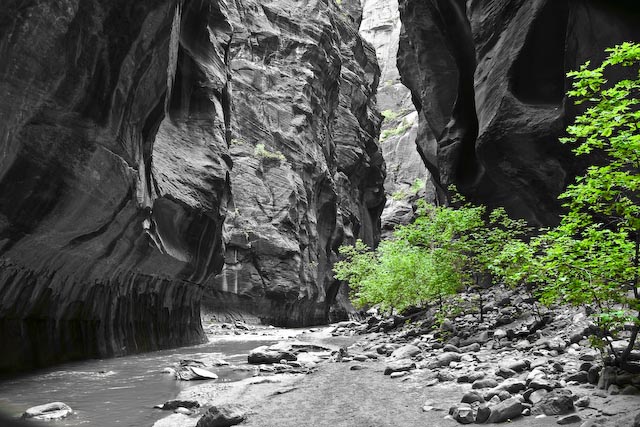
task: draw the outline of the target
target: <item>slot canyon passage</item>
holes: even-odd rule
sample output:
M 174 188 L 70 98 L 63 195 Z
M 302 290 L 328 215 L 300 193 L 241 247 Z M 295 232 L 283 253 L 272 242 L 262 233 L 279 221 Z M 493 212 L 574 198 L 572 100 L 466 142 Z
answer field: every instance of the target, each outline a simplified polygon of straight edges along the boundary
M 393 229 L 414 222 L 422 205 L 445 206 L 450 202 L 449 186 L 454 184 L 469 202 L 499 208 L 535 227 L 556 226 L 564 212 L 558 197 L 599 155 L 577 157 L 558 140 L 583 109 L 565 95 L 572 85 L 567 73 L 584 63 L 601 64 L 610 46 L 640 41 L 640 6 L 631 0 L 4 0 L 0 5 L 0 415 L 0 425 L 39 424 L 19 417 L 57 419 L 55 425 L 260 426 L 435 426 L 508 421 L 525 426 L 577 425 L 640 426 L 640 368 L 640 348 L 630 348 L 627 367 L 605 366 L 600 353 L 586 338 L 597 330 L 588 308 L 553 305 L 541 313 L 534 297 L 493 280 L 484 291 L 483 319 L 462 312 L 442 320 L 432 308 L 391 314 L 353 308 L 347 284 L 333 277 L 340 247 L 361 240 L 370 248 L 393 238 Z M 610 348 L 635 340 L 636 325 L 628 327 Z M 457 302 L 473 299 L 470 290 L 458 294 Z M 52 403 L 39 414 L 28 407 Z

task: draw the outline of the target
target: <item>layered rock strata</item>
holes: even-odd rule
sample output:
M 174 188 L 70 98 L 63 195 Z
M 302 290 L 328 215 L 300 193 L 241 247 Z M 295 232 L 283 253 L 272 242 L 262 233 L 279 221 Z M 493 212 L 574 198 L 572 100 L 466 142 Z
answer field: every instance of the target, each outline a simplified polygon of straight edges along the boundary
M 577 112 L 564 95 L 570 83 L 564 75 L 589 59 L 595 63 L 603 59 L 605 48 L 627 40 L 640 40 L 638 21 L 640 10 L 635 2 L 533 0 L 466 1 L 454 0 L 400 0 L 400 13 L 403 24 L 398 59 L 403 82 L 409 87 L 420 118 L 418 144 L 427 166 L 442 190 L 452 183 L 473 200 L 495 206 L 504 205 L 512 213 L 538 225 L 555 223 L 560 208 L 556 197 L 584 165 L 578 163 L 567 147 L 560 144 L 558 138 Z
M 231 177 L 233 199 L 225 227 L 226 247 L 224 270 L 208 284 L 207 308 L 243 316 L 252 315 L 272 324 L 291 326 L 321 323 L 332 317 L 344 317 L 351 308 L 345 291 L 333 277 L 331 269 L 340 245 L 361 238 L 372 246 L 379 238 L 379 217 L 384 205 L 384 163 L 376 142 L 381 120 L 375 108 L 375 93 L 380 78 L 374 50 L 359 37 L 356 24 L 361 12 L 358 2 L 346 1 L 342 8 L 331 1 L 248 1 L 230 7 L 230 18 L 234 29 L 229 55 L 233 93 L 231 107 L 231 154 L 234 165 Z
M 110 356 L 198 342 L 204 339 L 200 318 L 201 284 L 220 271 L 223 263 L 222 227 L 229 193 L 231 159 L 226 145 L 230 110 L 227 59 L 231 30 L 223 3 L 196 0 L 166 1 L 71 0 L 52 2 L 4 2 L 0 8 L 0 150 L 0 339 L 4 349 L 0 358 L 0 371 L 38 366 L 77 358 Z

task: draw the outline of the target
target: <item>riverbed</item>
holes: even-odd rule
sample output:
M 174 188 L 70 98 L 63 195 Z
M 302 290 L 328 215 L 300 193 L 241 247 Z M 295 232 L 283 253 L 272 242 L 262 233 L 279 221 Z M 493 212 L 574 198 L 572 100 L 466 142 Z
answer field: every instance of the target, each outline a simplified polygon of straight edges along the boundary
M 175 365 L 182 359 L 212 360 L 219 359 L 228 362 L 230 366 L 219 366 L 209 369 L 219 375 L 218 383 L 235 381 L 252 376 L 252 369 L 247 364 L 247 355 L 250 350 L 261 345 L 274 343 L 284 335 L 275 330 L 237 335 L 209 335 L 209 342 L 199 345 L 108 359 L 90 360 L 65 364 L 0 381 L 0 412 L 6 415 L 19 417 L 28 407 L 61 400 L 75 410 L 73 415 L 54 424 L 58 426 L 150 426 L 168 413 L 152 407 L 174 398 L 180 393 L 198 385 L 199 381 L 177 381 L 173 375 L 162 372 L 164 368 Z M 289 331 L 286 335 L 293 335 L 295 331 Z

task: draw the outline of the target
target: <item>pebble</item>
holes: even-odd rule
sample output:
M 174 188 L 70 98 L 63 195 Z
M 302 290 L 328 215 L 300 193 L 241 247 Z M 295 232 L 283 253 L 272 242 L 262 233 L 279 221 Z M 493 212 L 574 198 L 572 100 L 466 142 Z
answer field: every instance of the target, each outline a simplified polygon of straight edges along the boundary
M 390 374 L 390 377 L 393 378 L 399 378 L 404 376 L 408 374 L 408 372 L 406 371 L 402 371 L 398 372 L 394 372 Z

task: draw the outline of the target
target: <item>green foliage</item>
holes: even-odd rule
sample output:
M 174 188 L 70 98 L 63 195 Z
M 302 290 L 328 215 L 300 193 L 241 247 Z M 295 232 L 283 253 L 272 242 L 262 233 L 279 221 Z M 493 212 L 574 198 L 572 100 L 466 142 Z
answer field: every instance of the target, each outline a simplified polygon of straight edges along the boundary
M 592 153 L 601 159 L 589 168 L 560 197 L 567 210 L 559 225 L 532 242 L 529 248 L 512 248 L 523 258 L 530 259 L 533 253 L 540 253 L 538 261 L 542 277 L 536 277 L 535 281 L 545 280 L 541 290 L 542 300 L 548 303 L 557 301 L 591 307 L 595 312 L 594 318 L 603 331 L 613 336 L 623 328 L 625 323 L 635 322 L 630 345 L 624 353 L 616 356 L 623 364 L 636 338 L 640 316 L 640 300 L 638 288 L 638 266 L 640 231 L 640 113 L 638 106 L 640 97 L 640 44 L 626 43 L 606 50 L 610 54 L 599 67 L 591 68 L 588 62 L 579 69 L 567 74 L 575 80 L 568 95 L 576 99 L 576 104 L 587 104 L 587 109 L 567 129 L 568 137 L 561 139 L 562 143 L 575 144 L 574 153 L 579 156 Z M 609 82 L 606 77 L 614 70 L 619 71 L 622 66 L 636 78 Z M 522 280 L 531 280 L 532 271 L 524 270 Z
M 255 146 L 254 155 L 262 159 L 269 160 L 284 161 L 285 157 L 282 153 L 278 151 L 272 152 L 266 149 L 264 144 L 260 143 Z
M 405 117 L 397 127 L 383 130 L 380 135 L 380 142 L 382 143 L 389 138 L 393 136 L 401 135 L 407 132 L 411 127 L 411 125 Z
M 402 190 L 398 190 L 391 195 L 392 199 L 398 201 L 405 199 L 407 197 L 407 193 L 406 192 Z
M 382 111 L 381 114 L 385 120 L 391 121 L 396 119 L 403 113 L 399 112 L 396 112 L 392 110 L 387 109 L 387 110 Z
M 525 229 L 517 227 L 522 223 L 510 220 L 502 209 L 487 214 L 485 207 L 466 205 L 459 208 L 423 206 L 415 223 L 395 228 L 394 239 L 383 241 L 375 251 L 367 249 L 359 240 L 355 246 L 344 246 L 339 249 L 343 259 L 334 265 L 335 278 L 349 282 L 352 290 L 352 298 L 355 305 L 360 307 L 368 305 L 379 304 L 383 310 L 403 310 L 411 306 L 420 306 L 431 301 L 441 301 L 444 297 L 454 294 L 465 286 L 474 284 L 478 273 L 488 272 L 494 255 L 500 252 L 505 243 L 522 235 Z M 511 228 L 503 228 L 506 223 Z
M 421 192 L 419 191 L 425 188 L 425 181 L 419 178 L 416 178 L 412 184 L 411 187 L 411 192 L 414 194 Z

